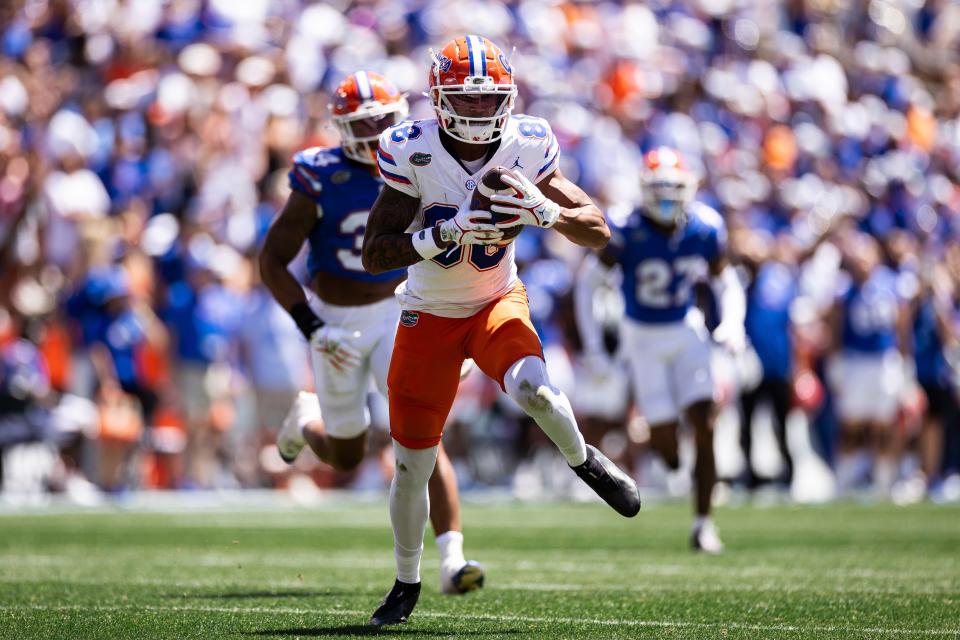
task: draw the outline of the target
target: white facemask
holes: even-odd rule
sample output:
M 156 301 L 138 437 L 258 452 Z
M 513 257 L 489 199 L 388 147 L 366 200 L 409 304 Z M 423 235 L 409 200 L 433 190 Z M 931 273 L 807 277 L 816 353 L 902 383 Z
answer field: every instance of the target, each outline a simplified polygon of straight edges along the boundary
M 375 146 L 380 134 L 368 136 L 356 136 L 353 130 L 353 123 L 363 120 L 393 116 L 385 127 L 381 131 L 404 120 L 409 112 L 409 107 L 405 97 L 396 102 L 385 104 L 373 101 L 364 103 L 355 111 L 349 114 L 331 116 L 340 134 L 342 148 L 345 156 L 355 161 L 372 165 L 377 164 L 370 145 Z
M 429 95 L 441 127 L 452 137 L 460 141 L 475 144 L 484 144 L 496 141 L 501 137 L 513 107 L 517 92 L 516 85 L 496 85 L 491 77 L 469 77 L 463 85 L 432 87 Z M 504 96 L 495 113 L 489 116 L 463 116 L 458 114 L 449 101 L 450 95 L 493 95 Z

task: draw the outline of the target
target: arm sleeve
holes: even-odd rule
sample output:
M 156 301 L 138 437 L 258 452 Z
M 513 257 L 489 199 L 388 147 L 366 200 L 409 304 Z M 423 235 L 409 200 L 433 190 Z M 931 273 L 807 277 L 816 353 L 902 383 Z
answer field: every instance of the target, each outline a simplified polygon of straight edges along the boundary
M 746 296 L 742 285 L 734 267 L 728 264 L 711 282 L 712 288 L 718 304 L 720 316 L 720 327 L 724 328 L 721 333 L 735 333 L 741 335 L 744 331 L 744 325 L 746 313 Z
M 402 154 L 403 146 L 406 141 L 406 137 L 394 135 L 401 129 L 394 127 L 383 132 L 380 137 L 377 155 L 378 167 L 381 175 L 384 179 L 385 184 L 415 198 L 419 198 L 420 194 L 415 172 Z M 401 141 L 397 142 L 396 137 L 402 137 Z
M 608 270 L 595 254 L 589 253 L 585 258 L 577 274 L 573 292 L 574 296 L 574 309 L 577 326 L 585 354 L 600 353 L 603 349 L 603 339 L 602 330 L 594 312 L 593 304 L 595 291 L 604 283 Z

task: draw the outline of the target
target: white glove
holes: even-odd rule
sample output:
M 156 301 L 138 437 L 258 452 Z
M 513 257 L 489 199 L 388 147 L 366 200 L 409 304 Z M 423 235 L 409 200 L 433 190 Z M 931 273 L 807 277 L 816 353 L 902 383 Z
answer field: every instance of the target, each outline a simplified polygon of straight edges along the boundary
M 721 272 L 711 279 L 711 286 L 719 309 L 720 321 L 712 334 L 715 341 L 724 346 L 733 354 L 741 354 L 746 348 L 747 343 L 744 324 L 746 312 L 746 299 L 744 290 L 735 269 L 731 265 L 726 265 Z
M 504 233 L 497 226 L 492 223 L 492 217 L 488 211 L 471 210 L 472 193 L 468 193 L 466 198 L 461 204 L 457 213 L 454 217 L 440 224 L 440 238 L 445 242 L 452 242 L 456 245 L 466 245 L 479 244 L 484 245 L 495 244 L 501 241 Z
M 560 215 L 560 206 L 545 196 L 535 184 L 519 171 L 513 171 L 512 176 L 506 175 L 501 179 L 518 191 L 521 197 L 503 194 L 496 194 L 491 197 L 493 204 L 491 210 L 496 213 L 517 216 L 516 220 L 499 224 L 500 228 L 505 228 L 519 225 L 530 225 L 546 228 L 553 227 Z
M 338 371 L 342 373 L 349 371 L 360 365 L 362 358 L 361 353 L 353 346 L 349 344 L 349 340 L 359 338 L 361 333 L 354 331 L 352 332 L 337 326 L 325 325 L 312 332 L 310 339 L 311 347 L 328 358 L 332 366 Z
M 713 330 L 712 335 L 714 341 L 728 349 L 732 354 L 739 354 L 745 351 L 746 347 L 746 336 L 742 325 L 732 322 L 722 322 Z

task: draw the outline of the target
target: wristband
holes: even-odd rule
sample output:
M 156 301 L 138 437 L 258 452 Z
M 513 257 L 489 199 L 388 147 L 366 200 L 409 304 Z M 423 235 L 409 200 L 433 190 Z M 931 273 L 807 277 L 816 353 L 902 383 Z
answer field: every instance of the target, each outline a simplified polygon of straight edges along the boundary
M 433 228 L 429 227 L 412 234 L 413 245 L 418 254 L 427 260 L 431 259 L 442 253 L 445 249 L 437 245 L 434 239 Z
M 291 307 L 289 314 L 294 320 L 304 337 L 309 341 L 316 330 L 324 326 L 323 322 L 305 302 L 298 302 Z
M 548 228 L 553 226 L 559 219 L 561 211 L 561 208 L 559 204 L 549 199 L 542 204 L 541 214 L 543 222 L 541 227 Z

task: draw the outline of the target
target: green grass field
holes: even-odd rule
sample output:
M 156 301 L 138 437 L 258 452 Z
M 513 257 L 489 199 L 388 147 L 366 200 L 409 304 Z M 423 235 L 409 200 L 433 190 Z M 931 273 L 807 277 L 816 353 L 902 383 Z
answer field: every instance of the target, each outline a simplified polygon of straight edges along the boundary
M 601 505 L 515 505 L 464 507 L 467 553 L 487 566 L 487 588 L 462 598 L 438 595 L 436 546 L 428 539 L 424 563 L 424 592 L 409 624 L 380 631 L 379 635 L 413 638 L 855 638 L 960 637 L 960 508 L 865 506 L 726 508 L 717 514 L 729 550 L 722 558 L 698 557 L 686 549 L 689 517 L 687 505 L 654 505 L 633 520 L 621 519 Z M 363 625 L 393 580 L 391 536 L 385 504 L 355 506 L 340 502 L 327 508 L 268 512 L 104 513 L 0 516 L 0 638 L 233 638 L 352 637 L 378 634 Z

